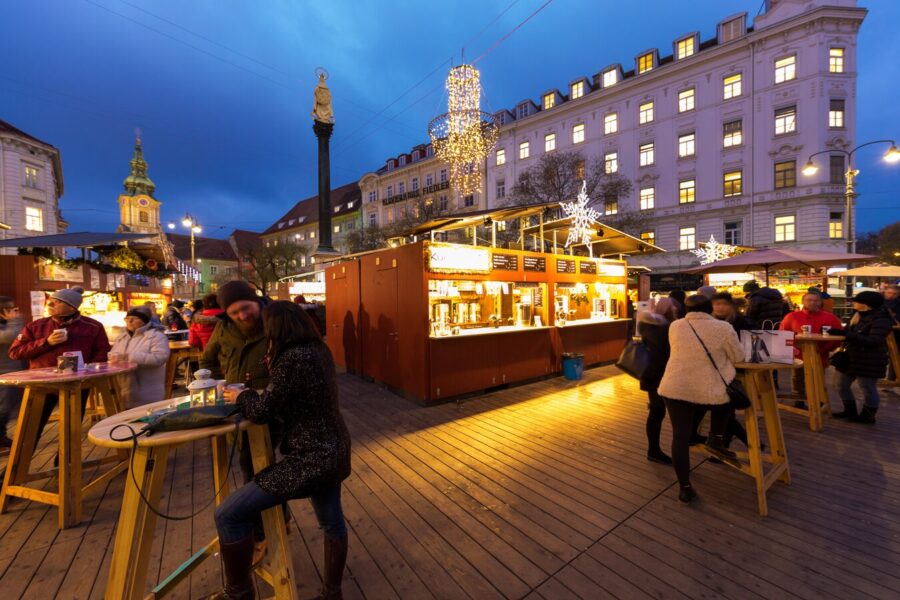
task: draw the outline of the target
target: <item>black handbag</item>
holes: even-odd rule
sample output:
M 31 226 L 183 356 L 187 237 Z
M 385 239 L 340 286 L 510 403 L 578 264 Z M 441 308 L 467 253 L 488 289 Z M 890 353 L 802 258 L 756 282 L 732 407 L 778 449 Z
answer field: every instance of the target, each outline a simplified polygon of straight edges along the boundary
M 223 405 L 199 406 L 178 410 L 160 415 L 148 423 L 143 430 L 148 436 L 154 433 L 176 431 L 201 428 L 221 424 L 226 420 L 240 411 L 240 406 L 233 404 L 225 404 Z
M 830 365 L 840 372 L 846 372 L 850 367 L 851 360 L 849 354 L 845 348 L 843 347 L 832 354 L 829 359 Z
M 649 351 L 644 343 L 639 340 L 633 340 L 625 346 L 618 359 L 615 366 L 627 374 L 639 380 L 640 380 L 650 363 L 650 356 Z
M 736 377 L 729 383 L 725 382 L 713 358 L 704 343 L 691 324 L 687 323 L 703 348 L 706 354 L 720 378 L 725 386 L 730 405 L 737 410 L 743 410 L 751 406 L 751 401 L 743 385 Z

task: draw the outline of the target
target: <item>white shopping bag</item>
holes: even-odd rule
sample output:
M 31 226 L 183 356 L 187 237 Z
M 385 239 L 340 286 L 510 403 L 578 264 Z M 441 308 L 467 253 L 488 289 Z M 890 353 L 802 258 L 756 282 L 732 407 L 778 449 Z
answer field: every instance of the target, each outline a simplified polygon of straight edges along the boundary
M 778 330 L 745 330 L 740 332 L 740 340 L 744 353 L 745 362 L 792 364 L 794 359 L 794 332 Z

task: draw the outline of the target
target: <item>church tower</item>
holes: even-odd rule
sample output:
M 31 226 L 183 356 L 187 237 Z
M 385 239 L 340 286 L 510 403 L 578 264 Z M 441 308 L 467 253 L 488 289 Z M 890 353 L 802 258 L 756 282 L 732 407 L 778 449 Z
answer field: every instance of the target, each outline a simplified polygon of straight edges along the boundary
M 130 163 L 132 173 L 123 181 L 125 192 L 118 197 L 118 201 L 120 209 L 120 223 L 117 232 L 161 233 L 160 214 L 161 203 L 153 197 L 155 185 L 146 173 L 148 167 L 143 155 L 141 138 L 139 134 L 136 138 L 134 153 Z

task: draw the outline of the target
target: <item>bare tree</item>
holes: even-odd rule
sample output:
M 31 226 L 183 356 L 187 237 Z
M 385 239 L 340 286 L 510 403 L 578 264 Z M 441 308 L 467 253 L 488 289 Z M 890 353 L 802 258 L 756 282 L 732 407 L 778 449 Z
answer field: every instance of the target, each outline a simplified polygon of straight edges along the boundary
M 560 203 L 574 200 L 584 184 L 592 205 L 601 202 L 616 202 L 631 193 L 632 185 L 628 179 L 616 173 L 607 173 L 604 161 L 598 158 L 585 159 L 581 152 L 573 151 L 556 151 L 542 155 L 537 164 L 521 173 L 511 192 L 509 205 L 523 205 L 545 203 Z
M 261 242 L 246 250 L 243 259 L 250 268 L 245 270 L 242 275 L 245 280 L 264 292 L 268 291 L 270 287 L 280 279 L 298 272 L 302 256 L 309 254 L 310 250 L 307 246 L 288 241 L 266 245 Z

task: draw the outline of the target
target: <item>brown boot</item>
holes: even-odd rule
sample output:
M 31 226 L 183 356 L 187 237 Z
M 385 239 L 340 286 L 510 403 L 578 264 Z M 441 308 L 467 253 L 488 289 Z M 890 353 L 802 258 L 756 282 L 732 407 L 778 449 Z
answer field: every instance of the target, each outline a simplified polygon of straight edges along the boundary
M 346 534 L 339 538 L 324 538 L 324 571 L 322 593 L 314 600 L 343 600 L 341 587 L 348 546 L 348 539 Z
M 223 564 L 223 570 L 225 581 L 225 588 L 220 592 L 208 597 L 208 600 L 254 600 L 255 594 L 251 566 L 251 562 L 254 552 L 254 544 L 252 536 L 248 537 L 233 543 L 220 543 L 220 552 Z

